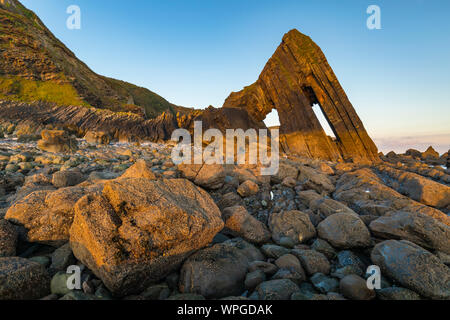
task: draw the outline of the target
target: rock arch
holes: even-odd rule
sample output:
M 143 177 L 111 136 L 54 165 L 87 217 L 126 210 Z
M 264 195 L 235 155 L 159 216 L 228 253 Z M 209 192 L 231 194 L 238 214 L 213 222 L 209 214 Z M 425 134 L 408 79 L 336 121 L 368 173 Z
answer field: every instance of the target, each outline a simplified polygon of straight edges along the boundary
M 259 78 L 255 83 L 238 92 L 233 92 L 226 100 L 223 107 L 230 108 L 241 108 L 246 109 L 250 117 L 257 121 L 262 121 L 271 110 L 275 108 L 278 112 L 280 120 L 280 140 L 285 150 L 295 154 L 335 161 L 342 160 L 378 160 L 378 154 L 377 148 L 367 133 L 361 121 L 341 86 L 320 48 L 308 37 L 294 29 L 285 35 L 281 44 L 266 65 Z M 319 104 L 336 137 L 335 141 L 331 140 L 325 133 L 312 108 L 313 104 Z

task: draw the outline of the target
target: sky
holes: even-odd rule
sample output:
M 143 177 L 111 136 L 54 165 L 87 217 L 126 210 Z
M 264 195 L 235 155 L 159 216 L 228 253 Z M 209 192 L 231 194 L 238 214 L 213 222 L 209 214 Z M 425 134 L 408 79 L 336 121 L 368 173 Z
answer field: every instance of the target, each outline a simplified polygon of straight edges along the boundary
M 97 73 L 143 86 L 157 93 L 173 103 L 187 107 L 204 108 L 210 105 L 220 107 L 229 94 L 255 82 L 266 63 L 280 43 L 284 34 L 294 28 L 311 37 L 321 48 L 369 133 L 383 152 L 393 150 L 399 152 L 411 147 L 424 151 L 431 143 L 441 154 L 450 148 L 450 15 L 450 0 L 339 0 L 136 0 L 124 1 L 108 0 L 21 0 L 25 6 L 37 13 L 50 30 L 84 62 Z M 81 10 L 81 30 L 71 30 L 66 27 L 67 9 L 71 5 L 78 5 Z M 369 5 L 378 5 L 381 10 L 381 30 L 369 30 L 365 24 L 370 15 L 366 11 Z M 276 115 L 270 115 L 265 123 L 272 126 L 277 123 Z

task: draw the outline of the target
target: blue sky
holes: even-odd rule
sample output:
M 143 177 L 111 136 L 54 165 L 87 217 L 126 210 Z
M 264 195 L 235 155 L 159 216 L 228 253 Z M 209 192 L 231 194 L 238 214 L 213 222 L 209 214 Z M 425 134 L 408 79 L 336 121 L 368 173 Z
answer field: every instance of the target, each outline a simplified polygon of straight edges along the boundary
M 369 132 L 379 144 L 389 142 L 394 150 L 402 138 L 411 143 L 435 144 L 442 151 L 450 148 L 450 15 L 450 0 L 393 0 L 385 1 L 343 0 L 339 1 L 291 0 L 134 0 L 127 1 L 85 0 L 22 0 L 23 4 L 37 13 L 49 29 L 97 73 L 127 81 L 150 89 L 173 103 L 189 107 L 202 108 L 212 105 L 219 107 L 230 93 L 254 82 L 286 32 L 294 28 L 310 36 L 323 50 L 342 85 Z M 66 29 L 66 8 L 73 3 L 81 8 L 82 30 Z M 372 4 L 380 6 L 382 30 L 370 30 L 366 28 L 367 7 Z

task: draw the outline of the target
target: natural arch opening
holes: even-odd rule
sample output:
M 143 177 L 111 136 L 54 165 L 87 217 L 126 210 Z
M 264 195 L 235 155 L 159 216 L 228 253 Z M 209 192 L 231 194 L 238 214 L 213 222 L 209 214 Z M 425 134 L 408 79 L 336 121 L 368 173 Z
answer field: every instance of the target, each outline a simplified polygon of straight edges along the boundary
M 336 140 L 336 135 L 329 122 L 324 114 L 322 109 L 318 103 L 314 103 L 316 104 L 313 104 L 312 108 L 315 114 L 326 134 L 332 138 L 334 140 Z
M 269 128 L 276 129 L 280 127 L 280 121 L 278 113 L 276 109 L 275 108 L 268 114 L 267 114 L 265 119 L 264 120 L 264 124 Z

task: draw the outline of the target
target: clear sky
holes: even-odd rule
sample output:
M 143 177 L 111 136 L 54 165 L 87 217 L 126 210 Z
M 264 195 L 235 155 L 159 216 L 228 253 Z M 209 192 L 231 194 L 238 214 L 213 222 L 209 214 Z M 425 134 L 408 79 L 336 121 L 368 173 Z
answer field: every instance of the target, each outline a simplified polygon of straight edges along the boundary
M 135 0 L 123 1 L 109 0 L 22 0 L 23 4 L 37 13 L 49 29 L 97 73 L 123 80 L 148 88 L 173 103 L 189 107 L 204 108 L 211 104 L 219 108 L 231 91 L 237 91 L 254 82 L 286 32 L 294 28 L 310 36 L 323 50 L 343 87 L 371 135 L 383 152 L 389 149 L 404 150 L 402 143 L 424 149 L 426 144 L 433 144 L 442 152 L 450 149 L 450 0 L 339 0 Z M 66 7 L 74 4 L 81 8 L 81 30 L 66 29 Z M 370 30 L 366 27 L 367 7 L 374 4 L 381 8 L 381 30 Z

